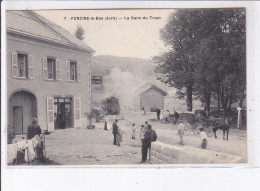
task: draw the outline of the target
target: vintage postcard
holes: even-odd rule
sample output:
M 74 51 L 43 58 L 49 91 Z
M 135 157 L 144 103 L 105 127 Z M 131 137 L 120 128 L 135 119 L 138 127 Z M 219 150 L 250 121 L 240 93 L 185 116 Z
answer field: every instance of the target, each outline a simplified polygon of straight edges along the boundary
M 247 135 L 247 90 L 246 23 L 247 13 L 246 8 L 209 8 L 154 9 L 66 10 L 6 10 L 6 61 L 7 143 L 6 166 L 50 166 L 137 165 L 218 164 L 248 164 Z

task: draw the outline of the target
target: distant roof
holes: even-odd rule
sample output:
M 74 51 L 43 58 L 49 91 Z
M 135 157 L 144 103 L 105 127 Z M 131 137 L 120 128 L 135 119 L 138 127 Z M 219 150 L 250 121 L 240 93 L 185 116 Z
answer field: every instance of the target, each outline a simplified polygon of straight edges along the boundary
M 164 95 L 165 97 L 167 94 L 167 92 L 166 92 L 157 86 L 154 85 L 150 83 L 146 83 L 143 85 L 135 91 L 136 95 L 139 95 L 149 90 L 150 89 L 154 89 L 158 91 Z
M 49 41 L 55 43 L 61 44 L 72 47 L 84 50 L 89 52 L 93 52 L 95 51 L 88 46 L 82 41 L 77 38 L 69 32 L 63 28 L 57 25 L 36 13 L 32 11 L 27 10 L 25 11 L 6 11 L 6 19 L 7 31 L 22 35 L 28 36 L 43 40 Z

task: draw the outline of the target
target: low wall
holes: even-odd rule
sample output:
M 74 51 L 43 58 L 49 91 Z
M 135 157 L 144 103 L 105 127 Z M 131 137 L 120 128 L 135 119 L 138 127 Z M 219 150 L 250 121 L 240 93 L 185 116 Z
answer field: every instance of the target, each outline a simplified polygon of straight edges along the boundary
M 164 143 L 156 141 L 158 142 L 152 142 L 151 153 L 151 157 L 150 159 L 151 163 L 156 164 L 214 164 L 235 163 L 246 163 L 246 161 L 242 158 L 238 156 L 231 155 L 219 152 L 212 151 L 188 146 L 177 146 Z

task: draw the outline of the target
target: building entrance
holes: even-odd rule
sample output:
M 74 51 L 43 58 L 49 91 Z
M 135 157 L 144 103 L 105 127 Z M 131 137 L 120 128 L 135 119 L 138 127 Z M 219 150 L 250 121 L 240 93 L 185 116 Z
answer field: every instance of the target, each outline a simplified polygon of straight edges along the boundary
M 55 120 L 54 118 L 55 125 L 55 129 L 59 129 L 70 128 L 72 127 L 72 98 L 54 98 L 54 112 Z

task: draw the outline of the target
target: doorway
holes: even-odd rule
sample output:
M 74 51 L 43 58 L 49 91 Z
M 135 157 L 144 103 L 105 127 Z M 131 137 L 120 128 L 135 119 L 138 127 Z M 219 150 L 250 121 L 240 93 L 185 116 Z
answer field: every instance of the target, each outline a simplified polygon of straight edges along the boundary
M 54 98 L 54 112 L 55 120 L 54 118 L 55 124 L 55 129 L 60 129 L 71 128 L 72 126 L 72 98 Z
M 14 133 L 18 134 L 20 134 L 24 133 L 23 120 L 23 107 L 21 106 L 14 106 L 13 109 L 13 128 L 17 131 Z
M 35 95 L 30 92 L 23 90 L 16 92 L 12 94 L 9 100 L 8 119 L 8 130 L 12 131 L 15 134 L 26 134 L 27 132 L 28 126 L 30 125 L 33 118 L 37 118 L 37 101 Z

